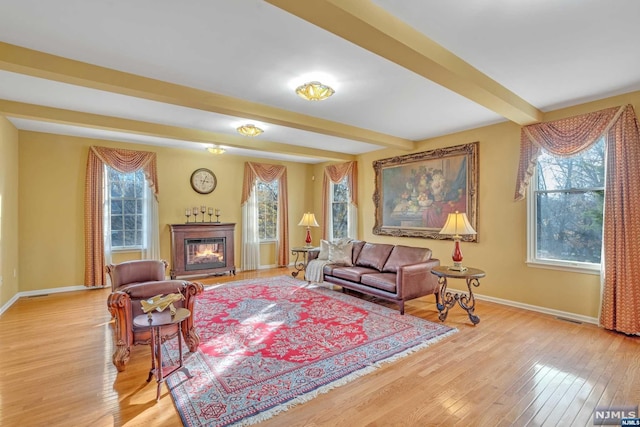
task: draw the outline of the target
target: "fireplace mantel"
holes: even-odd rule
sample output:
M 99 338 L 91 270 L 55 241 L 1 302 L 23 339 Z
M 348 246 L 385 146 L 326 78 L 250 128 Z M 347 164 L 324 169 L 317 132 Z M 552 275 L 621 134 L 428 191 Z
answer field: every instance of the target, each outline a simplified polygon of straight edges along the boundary
M 171 278 L 174 279 L 178 276 L 209 275 L 228 272 L 234 276 L 236 270 L 234 262 L 234 237 L 235 223 L 188 223 L 184 224 L 170 224 L 171 234 L 171 254 L 172 260 L 170 272 Z M 188 252 L 190 244 L 217 247 L 222 247 L 223 253 L 215 265 L 203 263 L 204 264 L 189 263 L 189 258 Z

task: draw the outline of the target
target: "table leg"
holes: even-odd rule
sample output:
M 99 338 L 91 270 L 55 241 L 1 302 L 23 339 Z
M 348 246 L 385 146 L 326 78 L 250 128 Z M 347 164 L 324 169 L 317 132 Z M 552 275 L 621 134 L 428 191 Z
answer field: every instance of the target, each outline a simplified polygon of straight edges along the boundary
M 163 380 L 163 373 L 162 350 L 161 327 L 157 327 L 156 348 L 156 355 L 157 363 L 156 374 L 157 388 L 156 401 L 159 401 L 160 397 L 161 387 Z
M 467 313 L 471 322 L 475 325 L 480 322 L 480 318 L 474 314 L 475 306 L 475 298 L 473 294 L 472 287 L 479 287 L 479 280 L 476 278 L 467 278 L 466 280 L 469 293 L 453 293 L 447 290 L 447 277 L 440 277 L 439 280 L 440 288 L 439 297 L 440 301 L 436 304 L 439 311 L 439 320 L 444 321 L 447 317 L 449 309 L 453 307 L 457 302 Z
M 298 276 L 299 272 L 300 272 L 306 269 L 307 260 L 307 252 L 302 252 L 302 260 L 299 261 L 299 259 L 301 252 L 296 251 L 292 251 L 292 255 L 295 254 L 296 258 L 294 262 L 294 267 L 296 270 L 291 273 L 294 278 Z
M 480 318 L 474 314 L 475 304 L 475 298 L 473 294 L 472 286 L 477 288 L 479 285 L 479 280 L 476 278 L 468 278 L 466 279 L 469 295 L 461 294 L 458 301 L 460 306 L 467 311 L 470 321 L 475 325 L 480 322 Z
M 150 330 L 150 342 L 151 356 L 152 360 L 151 367 L 147 380 L 147 382 L 150 382 L 151 378 L 155 375 L 156 370 L 156 366 L 155 345 L 155 329 L 157 328 L 151 327 Z

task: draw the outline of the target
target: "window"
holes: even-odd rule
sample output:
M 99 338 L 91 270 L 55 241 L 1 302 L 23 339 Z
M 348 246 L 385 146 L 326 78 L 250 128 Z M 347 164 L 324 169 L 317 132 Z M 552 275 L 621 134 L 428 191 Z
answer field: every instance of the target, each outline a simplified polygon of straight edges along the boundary
M 347 184 L 347 177 L 340 182 L 336 183 L 331 182 L 330 189 L 329 226 L 328 235 L 331 240 L 355 236 L 353 212 L 354 209 L 350 202 L 349 188 Z
M 605 170 L 605 143 L 603 138 L 589 149 L 571 157 L 554 157 L 543 151 L 538 160 L 537 165 L 530 187 L 529 208 L 529 244 L 528 263 L 565 268 L 582 271 L 588 270 L 599 271 L 601 261 Z
M 108 193 L 106 199 L 110 222 L 109 226 L 111 243 L 111 248 L 115 250 L 132 249 L 142 249 L 144 239 L 144 221 L 147 187 L 143 171 L 139 170 L 133 173 L 121 173 L 107 166 L 107 185 Z
M 277 240 L 278 208 L 278 179 L 271 182 L 265 182 L 258 180 L 256 184 L 258 208 L 258 231 L 260 241 L 270 241 Z

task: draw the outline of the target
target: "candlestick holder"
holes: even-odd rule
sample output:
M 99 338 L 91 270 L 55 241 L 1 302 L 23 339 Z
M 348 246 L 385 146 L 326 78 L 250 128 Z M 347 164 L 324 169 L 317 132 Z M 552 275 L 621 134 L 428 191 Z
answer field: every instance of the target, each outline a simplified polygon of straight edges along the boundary
M 187 225 L 189 223 L 189 219 L 191 215 L 191 211 L 190 209 L 186 209 L 185 211 L 185 215 L 187 219 L 186 221 Z
M 212 222 L 212 218 L 213 214 L 210 213 L 208 214 L 210 218 L 209 222 Z
M 205 214 L 207 211 L 207 210 L 206 206 L 201 206 L 201 208 L 200 210 L 202 214 L 202 223 L 206 222 L 205 221 Z
M 214 215 L 216 216 L 216 220 L 215 223 L 220 223 L 219 216 L 221 215 L 219 214 Z

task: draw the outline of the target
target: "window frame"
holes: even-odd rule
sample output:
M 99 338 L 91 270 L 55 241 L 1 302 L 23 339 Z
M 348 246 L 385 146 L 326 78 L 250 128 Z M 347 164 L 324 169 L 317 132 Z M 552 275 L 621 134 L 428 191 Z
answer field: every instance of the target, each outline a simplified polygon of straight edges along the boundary
M 149 193 L 144 173 L 141 169 L 130 173 L 123 173 L 105 164 L 105 187 L 106 191 L 105 198 L 105 208 L 107 211 L 107 215 L 109 222 L 108 235 L 111 252 L 116 252 L 120 253 L 129 252 L 137 252 L 145 250 L 147 239 L 145 235 L 147 231 L 145 224 L 147 212 L 146 206 L 148 201 Z M 140 228 L 141 236 L 141 240 L 140 244 L 126 246 L 117 246 L 113 245 L 112 234 L 113 231 L 112 226 L 113 217 L 112 216 L 111 204 L 114 199 L 111 194 L 111 188 L 110 169 L 121 175 L 142 174 L 142 183 L 143 185 L 141 197 L 127 198 L 123 197 L 119 197 L 114 200 L 131 200 L 140 201 L 141 205 L 141 209 L 142 223 Z M 125 215 L 124 213 L 117 215 L 119 216 Z M 137 226 L 135 231 L 138 231 Z
M 326 214 L 328 215 L 327 234 L 328 239 L 332 241 L 339 238 L 334 236 L 333 206 L 334 202 L 334 188 L 336 184 L 333 181 L 329 180 L 329 189 L 328 208 L 327 206 L 328 211 Z M 355 236 L 349 236 L 350 232 L 353 231 L 352 228 L 355 229 L 354 224 L 352 224 L 353 216 L 353 206 L 349 199 L 350 195 L 349 194 L 346 202 L 347 210 L 346 220 L 347 218 L 347 238 L 355 238 Z M 348 182 L 347 183 L 348 178 L 346 176 L 339 184 L 345 185 L 347 192 L 349 191 Z
M 536 215 L 537 209 L 537 202 L 536 191 L 538 184 L 538 169 L 537 164 L 530 179 L 527 191 L 527 255 L 526 264 L 531 267 L 589 274 L 600 275 L 602 266 L 601 263 L 596 263 L 538 258 L 536 254 L 537 235 L 537 219 Z M 585 187 L 582 191 L 594 191 L 594 189 Z M 605 141 L 605 163 L 606 166 L 606 139 Z M 556 190 L 550 190 L 550 192 L 559 192 Z M 604 174 L 606 178 L 606 169 Z
M 261 202 L 259 197 L 260 193 L 258 186 L 261 184 L 271 185 L 275 183 L 278 187 L 275 192 L 275 196 L 276 198 L 275 202 L 276 206 L 275 227 L 275 233 L 274 237 L 266 237 L 263 239 L 260 232 L 260 228 L 258 225 L 258 242 L 261 244 L 277 243 L 279 240 L 279 217 L 280 213 L 278 208 L 279 202 L 279 188 L 280 184 L 279 179 L 268 182 L 263 181 L 258 179 L 255 185 L 257 209 L 257 217 L 259 221 L 260 215 L 260 208 Z

